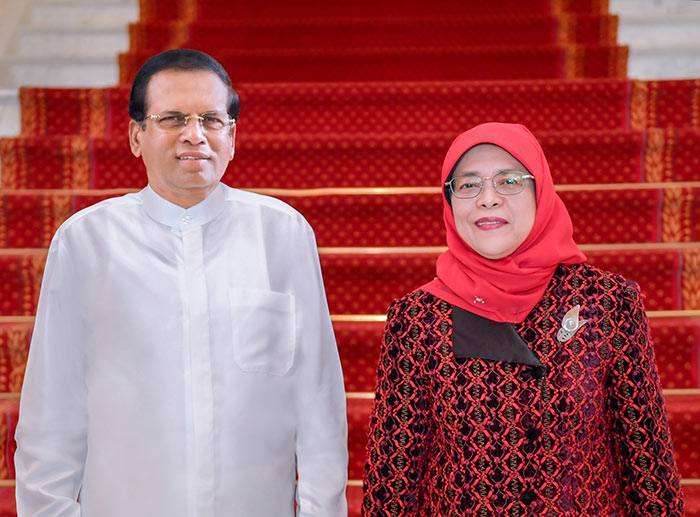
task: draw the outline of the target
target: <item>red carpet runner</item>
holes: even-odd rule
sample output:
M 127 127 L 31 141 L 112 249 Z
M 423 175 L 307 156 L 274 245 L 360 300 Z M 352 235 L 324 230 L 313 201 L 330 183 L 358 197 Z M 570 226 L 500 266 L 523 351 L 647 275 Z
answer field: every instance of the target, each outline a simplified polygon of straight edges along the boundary
M 560 193 L 574 219 L 576 237 L 593 263 L 639 281 L 644 291 L 689 515 L 700 515 L 700 80 L 642 81 L 626 78 L 627 49 L 617 45 L 617 18 L 609 14 L 606 0 L 504 0 L 495 4 L 463 0 L 407 1 L 396 14 L 394 3 L 365 0 L 343 3 L 303 0 L 294 3 L 199 0 L 141 0 L 141 20 L 130 27 L 130 51 L 120 56 L 121 82 L 127 84 L 146 57 L 165 48 L 186 46 L 208 51 L 225 64 L 243 100 L 236 156 L 224 178 L 231 185 L 271 193 L 297 207 L 315 227 L 348 393 L 351 516 L 359 516 L 366 427 L 385 309 L 389 302 L 433 276 L 435 258 L 444 245 L 438 179 L 443 154 L 455 134 L 477 123 L 492 120 L 520 122 L 534 130 L 546 149 Z M 2 456 L 0 462 L 0 517 L 14 515 L 12 459 L 18 400 L 47 247 L 57 226 L 74 212 L 100 200 L 145 186 L 143 165 L 132 157 L 126 143 L 128 85 L 106 88 L 60 89 L 24 87 L 20 92 L 23 131 L 18 138 L 0 139 L 2 187 L 0 194 L 0 394 Z

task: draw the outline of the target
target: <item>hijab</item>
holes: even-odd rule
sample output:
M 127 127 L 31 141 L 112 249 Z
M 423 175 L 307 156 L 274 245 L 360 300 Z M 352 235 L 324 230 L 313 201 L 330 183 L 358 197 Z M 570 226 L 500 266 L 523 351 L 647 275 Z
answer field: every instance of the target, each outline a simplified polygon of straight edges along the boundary
M 519 124 L 485 123 L 468 130 L 457 137 L 449 148 L 442 167 L 442 185 L 446 182 L 456 164 L 467 151 L 476 145 L 488 143 L 501 147 L 522 163 L 534 177 L 537 208 L 533 226 L 529 234 L 516 250 L 506 257 L 493 260 L 481 256 L 462 240 L 456 229 L 452 209 L 443 189 L 443 212 L 448 250 L 439 256 L 436 263 L 437 277 L 421 288 L 456 306 L 494 321 L 516 323 L 521 323 L 541 299 L 558 265 L 580 263 L 587 259 L 574 242 L 572 222 L 563 202 L 556 192 L 549 167 L 540 144 L 527 128 Z

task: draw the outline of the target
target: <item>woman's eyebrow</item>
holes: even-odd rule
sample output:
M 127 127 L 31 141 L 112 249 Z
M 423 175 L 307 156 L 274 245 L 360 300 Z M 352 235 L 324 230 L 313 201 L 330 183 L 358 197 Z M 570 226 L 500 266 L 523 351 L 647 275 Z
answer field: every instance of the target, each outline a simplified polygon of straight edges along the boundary
M 454 176 L 457 177 L 471 175 L 479 176 L 486 175 L 480 171 L 455 171 Z M 507 168 L 502 168 L 495 171 L 491 174 L 497 174 L 503 172 L 511 171 L 515 171 L 524 173 L 528 173 L 520 168 L 516 168 L 506 167 Z

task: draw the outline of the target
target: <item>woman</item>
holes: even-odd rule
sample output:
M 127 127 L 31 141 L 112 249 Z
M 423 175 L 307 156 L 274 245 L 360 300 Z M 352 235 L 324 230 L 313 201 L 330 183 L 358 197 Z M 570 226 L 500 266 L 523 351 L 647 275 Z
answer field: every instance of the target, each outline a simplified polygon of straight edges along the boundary
M 539 143 L 524 126 L 489 122 L 465 132 L 454 141 L 445 158 L 442 173 L 448 250 L 437 261 L 437 278 L 390 305 L 378 371 L 376 398 L 370 422 L 367 464 L 365 468 L 363 514 L 369 516 L 551 515 L 556 516 L 683 516 L 680 486 L 641 294 L 636 284 L 587 264 L 573 240 L 571 220 L 554 188 L 549 168 Z

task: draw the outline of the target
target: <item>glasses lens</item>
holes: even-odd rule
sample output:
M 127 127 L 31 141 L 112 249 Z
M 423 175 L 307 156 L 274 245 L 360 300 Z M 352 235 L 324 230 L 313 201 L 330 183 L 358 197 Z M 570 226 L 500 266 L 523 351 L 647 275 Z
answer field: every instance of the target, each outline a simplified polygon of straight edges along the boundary
M 160 116 L 154 119 L 159 128 L 166 131 L 176 131 L 182 129 L 186 124 L 186 116 L 183 114 L 170 114 Z
M 495 176 L 493 180 L 496 191 L 504 195 L 516 194 L 522 191 L 525 183 L 524 174 L 518 171 L 503 171 Z
M 220 131 L 226 126 L 226 122 L 219 117 L 214 115 L 203 115 L 201 120 L 204 128 L 209 131 Z
M 481 191 L 483 182 L 480 176 L 470 175 L 454 178 L 452 181 L 452 188 L 454 196 L 461 198 L 469 198 L 477 196 Z

